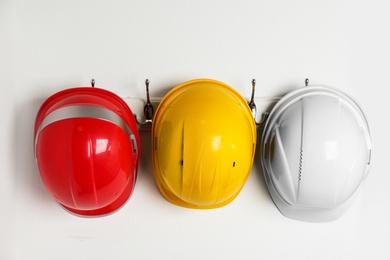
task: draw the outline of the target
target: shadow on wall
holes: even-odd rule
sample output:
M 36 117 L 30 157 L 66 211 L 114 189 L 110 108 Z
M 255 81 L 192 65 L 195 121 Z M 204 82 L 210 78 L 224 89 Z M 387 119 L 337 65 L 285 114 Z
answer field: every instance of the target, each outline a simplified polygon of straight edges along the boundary
M 142 189 L 144 189 L 144 192 L 151 193 L 157 196 L 161 196 L 158 190 L 158 188 L 155 182 L 153 170 L 152 160 L 151 141 L 151 125 L 146 125 L 141 127 L 140 131 L 141 151 L 141 155 L 139 163 L 138 172 L 138 177 L 136 186 L 135 190 L 138 190 L 137 186 L 142 186 Z
M 268 189 L 265 181 L 262 167 L 261 163 L 260 152 L 261 142 L 261 138 L 263 131 L 264 124 L 260 124 L 262 125 L 258 126 L 257 133 L 257 139 L 256 150 L 252 168 L 252 174 L 254 173 L 256 181 L 259 185 L 259 189 L 261 192 L 261 197 L 264 198 L 269 199 L 271 202 L 271 198 L 268 192 Z
M 48 204 L 55 202 L 46 190 L 41 179 L 35 159 L 34 154 L 34 125 L 37 112 L 44 101 L 46 97 L 39 97 L 41 98 L 29 99 L 22 102 L 18 102 L 16 105 L 15 112 L 14 141 L 16 145 L 14 160 L 15 170 L 16 168 L 15 175 L 16 190 L 18 196 L 22 195 L 24 201 L 30 202 L 35 204 L 39 203 Z

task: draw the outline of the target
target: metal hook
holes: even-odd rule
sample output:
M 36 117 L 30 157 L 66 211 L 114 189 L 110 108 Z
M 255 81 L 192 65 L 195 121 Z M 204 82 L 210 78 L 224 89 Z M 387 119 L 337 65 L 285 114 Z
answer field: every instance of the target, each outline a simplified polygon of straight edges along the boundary
M 251 99 L 248 103 L 249 106 L 251 111 L 254 118 L 256 118 L 257 110 L 256 105 L 254 101 L 254 97 L 255 91 L 256 80 L 254 79 L 252 79 L 252 88 Z
M 95 80 L 93 79 L 91 79 L 91 87 L 94 88 L 95 84 Z
M 260 122 L 256 122 L 257 109 L 256 105 L 254 101 L 255 88 L 256 84 L 256 80 L 254 79 L 252 79 L 252 89 L 251 98 L 249 102 L 248 103 L 250 109 L 254 118 L 255 123 L 256 125 L 260 125 L 264 123 L 267 119 L 269 115 L 269 112 L 267 112 L 263 113 L 261 117 Z
M 266 111 L 263 115 L 262 113 L 262 117 L 260 121 L 261 122 L 256 122 L 257 109 L 256 105 L 254 101 L 255 88 L 256 84 L 256 80 L 254 79 L 252 79 L 252 89 L 251 98 L 249 102 L 248 103 L 250 109 L 254 118 L 255 123 L 256 125 L 260 125 L 264 123 L 267 119 L 269 115 L 268 111 L 267 113 Z
M 136 114 L 134 114 L 134 116 L 136 120 L 137 123 L 141 125 L 144 125 L 148 123 L 152 123 L 152 121 L 154 113 L 154 109 L 152 103 L 150 102 L 149 87 L 149 81 L 147 78 L 145 81 L 147 100 L 144 106 L 144 111 L 145 121 L 144 123 L 140 123 L 137 118 Z
M 149 87 L 149 81 L 147 78 L 145 82 L 146 87 L 147 101 L 144 107 L 144 114 L 147 122 L 152 122 L 153 115 L 154 113 L 154 109 L 152 103 L 150 102 Z
M 257 123 L 256 121 L 256 125 L 260 125 L 264 123 L 265 123 L 268 118 L 269 114 L 269 112 L 264 112 L 266 113 L 262 114 L 262 118 L 261 118 L 260 122 Z

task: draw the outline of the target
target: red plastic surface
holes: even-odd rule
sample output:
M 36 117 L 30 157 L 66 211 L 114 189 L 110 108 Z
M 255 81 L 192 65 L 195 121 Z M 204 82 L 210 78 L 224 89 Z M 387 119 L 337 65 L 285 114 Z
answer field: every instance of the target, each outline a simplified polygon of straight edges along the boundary
M 70 211 L 77 214 L 89 216 L 107 214 L 115 210 L 124 204 L 132 192 L 137 177 L 138 157 L 140 150 L 140 143 L 135 121 L 130 109 L 119 97 L 112 93 L 101 89 L 91 88 L 76 88 L 66 90 L 53 95 L 46 100 L 37 115 L 35 127 L 35 134 L 39 134 L 35 148 L 38 165 L 43 182 L 51 195 L 63 206 Z M 121 127 L 109 121 L 97 118 L 70 118 L 57 121 L 46 126 L 38 133 L 39 128 L 45 117 L 53 110 L 70 105 L 94 105 L 110 109 L 122 118 L 134 133 L 137 143 L 138 155 L 134 154 L 132 144 L 129 137 Z

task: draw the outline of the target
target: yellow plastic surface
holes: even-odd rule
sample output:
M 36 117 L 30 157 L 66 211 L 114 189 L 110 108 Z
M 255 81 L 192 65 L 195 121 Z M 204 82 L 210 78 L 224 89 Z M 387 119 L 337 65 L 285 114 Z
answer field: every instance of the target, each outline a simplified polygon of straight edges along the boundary
M 221 207 L 229 203 L 239 194 L 245 183 L 252 167 L 256 143 L 256 129 L 254 119 L 245 99 L 231 87 L 221 82 L 208 79 L 199 79 L 186 82 L 174 88 L 164 97 L 155 114 L 152 130 L 152 153 L 155 178 L 160 191 L 167 200 L 179 206 L 202 209 Z

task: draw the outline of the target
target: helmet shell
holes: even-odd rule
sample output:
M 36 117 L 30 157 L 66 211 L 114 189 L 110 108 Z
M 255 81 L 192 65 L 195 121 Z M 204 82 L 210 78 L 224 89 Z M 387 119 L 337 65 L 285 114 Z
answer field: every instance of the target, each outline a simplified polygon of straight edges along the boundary
M 38 112 L 35 123 L 34 134 L 35 138 L 34 142 L 36 159 L 42 180 L 49 193 L 66 209 L 76 214 L 88 216 L 102 215 L 110 213 L 124 204 L 130 195 L 135 185 L 140 151 L 140 141 L 137 126 L 131 110 L 123 100 L 113 93 L 103 89 L 87 87 L 78 87 L 64 90 L 53 95 L 44 102 Z
M 283 97 L 275 106 L 271 112 L 264 129 L 261 141 L 261 160 L 266 182 L 272 198 L 283 215 L 294 219 L 312 222 L 324 222 L 337 219 L 346 211 L 370 169 L 371 161 L 372 145 L 368 122 L 361 108 L 351 97 L 333 88 L 322 86 L 310 86 L 292 92 Z
M 255 151 L 256 139 L 256 129 L 253 117 L 248 105 L 239 93 L 229 86 L 221 82 L 208 79 L 199 79 L 186 82 L 172 89 L 163 99 L 156 111 L 152 128 L 152 153 L 155 178 L 160 191 L 167 200 L 177 205 L 190 208 L 204 209 L 221 207 L 232 201 L 239 193 L 243 187 L 250 172 Z

